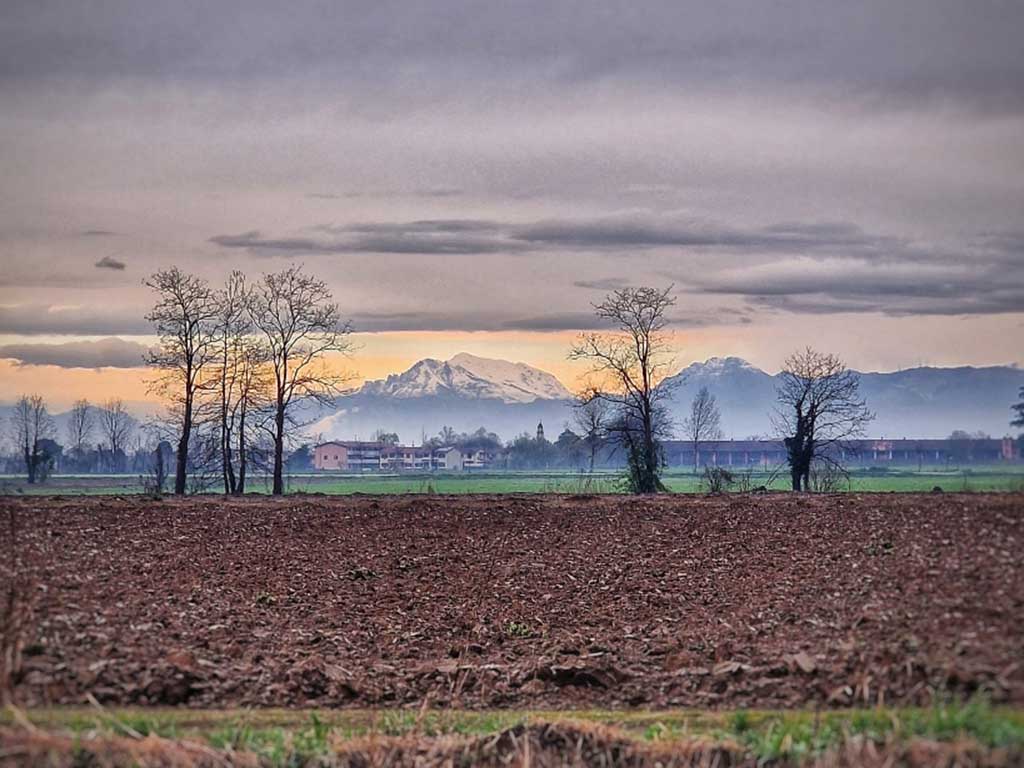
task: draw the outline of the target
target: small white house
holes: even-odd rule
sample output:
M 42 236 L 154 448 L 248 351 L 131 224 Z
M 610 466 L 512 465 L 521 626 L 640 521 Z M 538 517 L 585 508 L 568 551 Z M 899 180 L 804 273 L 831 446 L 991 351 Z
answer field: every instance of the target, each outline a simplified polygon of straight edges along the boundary
M 458 448 L 451 446 L 436 448 L 433 454 L 433 464 L 436 469 L 459 471 L 463 471 L 464 459 L 463 454 Z

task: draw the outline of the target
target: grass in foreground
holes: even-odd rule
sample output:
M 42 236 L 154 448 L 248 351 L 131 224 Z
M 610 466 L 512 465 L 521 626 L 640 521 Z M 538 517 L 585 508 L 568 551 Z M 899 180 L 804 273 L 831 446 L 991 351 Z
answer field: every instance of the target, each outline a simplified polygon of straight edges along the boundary
M 364 738 L 461 736 L 482 737 L 495 735 L 516 727 L 575 723 L 614 727 L 620 736 L 664 750 L 698 741 L 723 745 L 753 761 L 778 761 L 799 764 L 854 744 L 871 743 L 887 749 L 917 740 L 972 745 L 975 749 L 1024 751 L 1024 710 L 993 707 L 981 698 L 967 703 L 946 703 L 927 708 L 885 708 L 820 712 L 794 711 L 741 711 L 717 713 L 698 711 L 643 712 L 580 711 L 492 711 L 424 710 L 340 711 L 286 710 L 212 711 L 128 709 L 40 709 L 24 713 L 29 721 L 47 732 L 70 732 L 77 744 L 104 737 L 142 738 L 151 734 L 170 740 L 187 740 L 231 753 L 255 754 L 263 765 L 283 767 L 315 763 Z M 0 715 L 0 726 L 12 726 L 17 714 L 9 710 Z
M 564 471 L 487 472 L 469 474 L 449 473 L 392 475 L 354 475 L 323 473 L 293 475 L 286 478 L 286 490 L 291 493 L 320 493 L 330 495 L 361 494 L 482 494 L 531 493 L 604 494 L 621 492 L 621 472 L 601 471 L 592 474 Z M 947 492 L 1024 491 L 1024 465 L 979 465 L 966 468 L 932 467 L 878 467 L 854 469 L 841 490 L 859 492 L 929 492 L 937 485 Z M 29 487 L 22 477 L 0 476 L 0 494 L 53 495 L 128 495 L 142 493 L 140 478 L 130 475 L 59 475 L 48 479 L 46 483 Z M 672 468 L 663 477 L 666 488 L 675 493 L 702 493 L 706 491 L 702 476 Z M 787 490 L 788 477 L 783 473 L 756 471 L 731 489 L 765 486 L 775 490 Z M 251 493 L 269 493 L 270 486 L 257 476 L 250 485 Z

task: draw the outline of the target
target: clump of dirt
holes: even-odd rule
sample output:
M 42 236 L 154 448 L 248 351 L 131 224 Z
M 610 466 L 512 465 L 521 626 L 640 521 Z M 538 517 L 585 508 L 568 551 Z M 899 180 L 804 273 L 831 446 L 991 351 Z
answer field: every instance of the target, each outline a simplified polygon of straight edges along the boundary
M 193 498 L 153 502 L 140 498 L 1 498 L 0 506 L 17 510 L 19 576 L 34 585 L 31 621 L 22 629 L 25 652 L 12 690 L 19 705 L 81 704 L 88 693 L 103 703 L 200 707 L 273 706 L 440 707 L 487 708 L 664 707 L 818 707 L 926 703 L 936 696 L 967 697 L 979 691 L 995 702 L 1024 703 L 1024 495 L 938 494 L 735 495 L 710 498 L 540 495 L 379 497 Z M 9 547 L 0 528 L 0 553 Z
M 593 725 L 539 723 L 512 727 L 494 735 L 472 739 L 409 737 L 398 739 L 365 739 L 346 746 L 333 756 L 336 765 L 352 768 L 372 765 L 429 767 L 460 765 L 487 768 L 504 768 L 511 765 L 535 766 L 539 768 L 598 766 L 609 768 L 670 768 L 686 766 L 705 768 L 756 765 L 756 761 L 747 759 L 736 745 L 718 744 L 698 740 L 655 746 L 635 741 L 612 729 Z
M 93 738 L 79 738 L 64 734 L 57 734 L 36 730 L 32 731 L 0 728 L 0 767 L 43 766 L 50 768 L 115 768 L 141 766 L 149 768 L 255 768 L 261 764 L 256 755 L 243 753 L 228 753 L 191 742 L 161 738 L 153 735 L 138 739 L 108 736 Z

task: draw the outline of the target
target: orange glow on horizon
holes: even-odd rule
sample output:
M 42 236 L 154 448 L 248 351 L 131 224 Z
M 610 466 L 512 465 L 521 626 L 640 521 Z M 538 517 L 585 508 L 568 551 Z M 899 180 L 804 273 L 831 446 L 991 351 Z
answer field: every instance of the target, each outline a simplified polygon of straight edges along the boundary
M 353 385 L 404 371 L 423 358 L 447 359 L 464 352 L 480 356 L 525 363 L 552 374 L 571 391 L 580 388 L 586 365 L 567 360 L 568 351 L 578 334 L 570 331 L 554 332 L 525 332 L 408 331 L 353 335 L 355 350 L 351 358 L 332 357 L 330 366 L 355 374 Z M 0 360 L 0 401 L 12 401 L 22 393 L 40 393 L 55 411 L 66 410 L 76 399 L 85 398 L 97 403 L 115 395 L 130 403 L 159 403 L 159 398 L 148 392 L 147 381 L 153 373 L 145 368 L 126 369 L 114 368 L 87 369 L 52 366 L 22 365 L 10 360 Z M 676 334 L 674 346 L 681 351 L 675 362 L 679 368 L 702 356 L 696 352 L 710 350 L 732 341 L 715 337 L 730 335 L 720 329 L 716 333 L 704 329 L 699 333 Z

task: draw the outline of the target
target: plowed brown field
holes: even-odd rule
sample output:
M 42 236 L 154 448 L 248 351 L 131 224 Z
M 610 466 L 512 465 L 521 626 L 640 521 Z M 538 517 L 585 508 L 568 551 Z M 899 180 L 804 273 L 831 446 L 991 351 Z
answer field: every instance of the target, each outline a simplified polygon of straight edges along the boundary
M 414 705 L 484 707 L 842 706 L 860 702 L 921 703 L 940 690 L 963 696 L 983 689 L 995 700 L 1024 704 L 1024 498 L 1020 495 L 846 495 L 801 497 L 773 494 L 710 498 L 674 497 L 463 496 L 146 500 L 114 498 L 0 499 L 3 579 L 15 578 L 31 609 L 15 696 L 21 704 L 81 703 L 89 692 L 101 701 L 122 704 L 388 706 Z M 7 517 L 16 512 L 15 558 Z

